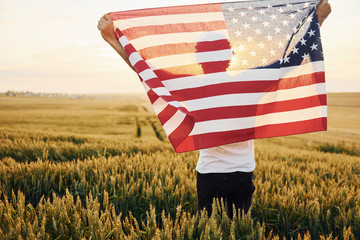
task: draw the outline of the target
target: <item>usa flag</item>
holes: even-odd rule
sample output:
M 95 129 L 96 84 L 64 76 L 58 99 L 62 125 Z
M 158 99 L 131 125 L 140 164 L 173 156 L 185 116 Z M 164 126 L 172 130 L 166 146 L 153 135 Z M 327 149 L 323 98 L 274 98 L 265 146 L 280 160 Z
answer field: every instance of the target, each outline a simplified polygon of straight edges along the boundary
M 280 136 L 326 130 L 327 126 L 327 113 L 324 68 L 319 26 L 315 10 L 319 0 L 302 1 L 294 0 L 281 0 L 271 1 L 255 1 L 193 5 L 115 12 L 109 14 L 114 22 L 115 32 L 126 52 L 133 67 L 138 74 L 156 113 L 170 141 L 176 152 L 192 151 L 251 139 Z

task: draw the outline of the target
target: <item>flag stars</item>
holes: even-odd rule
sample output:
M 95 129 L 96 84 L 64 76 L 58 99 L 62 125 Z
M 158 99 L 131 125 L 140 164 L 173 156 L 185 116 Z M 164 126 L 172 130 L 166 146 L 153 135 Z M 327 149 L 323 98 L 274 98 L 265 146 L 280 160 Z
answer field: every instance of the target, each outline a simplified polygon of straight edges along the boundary
M 286 39 L 289 40 L 291 39 L 291 36 L 288 32 L 286 35 Z
M 233 12 L 234 10 L 231 5 L 228 10 L 229 12 Z
M 303 56 L 302 55 L 303 60 L 309 59 L 308 58 L 308 56 L 305 52 Z
M 241 17 L 245 17 L 246 16 L 246 12 L 241 12 L 239 13 Z
M 307 18 L 307 22 L 310 23 L 313 21 L 313 17 L 311 16 Z
M 272 41 L 273 38 L 274 37 L 268 34 L 266 37 L 266 38 L 268 41 Z
M 311 45 L 310 47 L 312 51 L 317 50 L 317 48 L 318 44 L 313 43 L 312 47 Z
M 296 14 L 293 13 L 289 15 L 291 19 L 295 19 Z
M 253 49 L 250 53 L 252 57 L 255 57 L 256 55 L 256 53 Z
M 238 23 L 238 19 L 234 17 L 232 20 L 232 22 L 233 24 Z
M 248 60 L 246 59 L 244 59 L 241 61 L 243 65 L 247 65 L 248 64 Z
M 288 3 L 287 6 L 287 8 L 291 8 L 292 6 L 292 5 Z
M 279 48 L 283 48 L 284 47 L 284 43 L 282 42 L 278 42 L 277 44 Z
M 283 61 L 284 59 L 284 63 L 290 63 L 289 59 L 290 61 L 290 57 L 286 57 L 288 56 L 284 57 Z
M 295 54 L 295 53 L 298 54 L 298 50 L 300 49 L 295 47 L 292 49 L 292 53 Z
M 250 24 L 246 23 L 245 24 L 244 22 L 243 27 L 246 29 L 250 28 Z
M 306 45 L 306 41 L 308 41 L 302 38 L 300 41 L 302 46 L 305 45 Z
M 284 26 L 288 26 L 288 22 L 285 18 L 282 22 Z
M 308 32 L 309 36 L 309 37 L 314 36 L 315 36 L 315 33 L 316 31 L 312 29 Z
M 262 31 L 261 31 L 258 27 L 255 31 L 257 35 L 260 35 Z
M 304 8 L 308 8 L 310 4 L 311 3 L 308 2 L 304 3 Z
M 268 58 L 267 60 L 264 56 L 261 60 L 262 62 L 262 64 L 267 64 L 268 62 Z
M 266 22 L 263 22 L 264 27 L 269 27 L 269 23 L 270 24 L 268 21 L 264 21 Z
M 265 47 L 265 46 L 261 41 L 258 45 L 260 49 L 261 48 L 264 49 Z
M 235 33 L 236 37 L 238 37 L 242 36 L 242 31 L 237 30 Z
M 254 16 L 251 18 L 253 22 L 254 22 L 258 21 L 258 17 Z
M 276 50 L 275 52 L 272 48 L 269 52 L 270 52 L 271 56 L 276 56 Z
M 272 16 L 271 14 L 271 19 L 274 20 L 278 19 L 277 18 L 277 15 L 273 14 Z
M 261 9 L 259 12 L 260 15 L 264 15 L 265 14 L 265 10 Z
M 251 5 L 249 5 L 248 10 L 250 11 L 254 9 Z
M 253 37 L 249 36 L 248 36 L 247 40 L 249 41 L 247 42 L 252 42 L 253 41 Z
M 282 30 L 278 27 L 277 27 L 274 29 L 276 33 L 280 33 L 281 31 Z
M 284 11 L 281 7 L 278 9 L 279 13 L 283 13 Z

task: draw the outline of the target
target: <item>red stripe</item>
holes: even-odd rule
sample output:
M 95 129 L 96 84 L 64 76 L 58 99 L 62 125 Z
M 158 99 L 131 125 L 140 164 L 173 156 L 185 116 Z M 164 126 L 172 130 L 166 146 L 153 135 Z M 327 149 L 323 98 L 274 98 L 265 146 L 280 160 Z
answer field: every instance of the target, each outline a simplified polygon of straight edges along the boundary
M 187 135 L 188 136 L 192 130 L 194 125 L 194 120 L 190 115 L 186 115 L 184 119 L 177 129 L 175 129 L 168 137 L 170 141 L 176 152 L 184 152 L 180 150 L 184 149 L 182 148 L 190 149 L 192 149 L 187 151 L 195 150 L 194 145 L 193 143 L 188 144 L 188 143 L 183 146 L 181 146 L 185 139 L 188 139 Z
M 327 118 L 323 117 L 325 118 L 320 118 L 303 121 L 288 123 L 276 124 L 270 125 L 247 129 L 223 132 L 209 133 L 188 137 L 181 142 L 175 149 L 176 152 L 182 152 L 191 151 L 197 149 L 201 149 L 213 147 L 221 145 L 227 144 L 259 138 L 263 138 L 281 136 L 291 135 L 319 131 L 323 131 L 327 130 Z
M 109 15 L 110 16 L 112 20 L 120 20 L 134 18 L 162 15 L 187 14 L 190 13 L 215 12 L 221 12 L 222 10 L 221 4 L 202 4 L 200 5 L 191 5 L 183 6 L 167 7 L 155 8 L 136 10 L 116 12 L 110 12 Z
M 297 87 L 306 86 L 318 83 L 325 83 L 325 76 L 324 72 L 318 72 L 314 73 L 291 78 L 286 78 L 280 79 L 276 81 L 256 81 L 234 82 L 216 84 L 194 88 L 172 91 L 171 90 L 171 94 L 179 101 L 184 101 L 215 96 L 230 94 L 250 93 L 267 92 L 273 92 L 279 90 L 296 88 Z
M 180 54 L 200 52 L 214 51 L 221 50 L 230 49 L 229 42 L 227 39 L 221 39 L 223 40 L 209 41 L 206 42 L 188 43 L 172 44 L 160 45 L 146 48 L 139 50 L 140 55 L 145 59 L 149 59 L 158 57 L 165 56 Z
M 255 105 L 224 107 L 215 108 L 196 111 L 191 112 L 191 114 L 197 122 L 221 119 L 236 118 L 255 116 L 263 115 L 273 113 L 290 111 L 309 108 L 319 106 L 326 106 L 326 94 L 321 94 L 323 95 L 318 95 L 304 98 L 284 101 Z
M 176 24 L 154 25 L 148 26 L 144 26 L 134 27 L 123 30 L 124 35 L 130 40 L 136 39 L 144 36 L 164 34 L 174 33 L 191 32 L 213 31 L 226 29 L 226 25 L 225 21 L 212 21 L 210 22 L 200 22 Z
M 165 109 L 158 114 L 158 117 L 162 125 L 164 125 L 178 110 L 178 109 L 170 105 L 169 105 L 165 107 Z

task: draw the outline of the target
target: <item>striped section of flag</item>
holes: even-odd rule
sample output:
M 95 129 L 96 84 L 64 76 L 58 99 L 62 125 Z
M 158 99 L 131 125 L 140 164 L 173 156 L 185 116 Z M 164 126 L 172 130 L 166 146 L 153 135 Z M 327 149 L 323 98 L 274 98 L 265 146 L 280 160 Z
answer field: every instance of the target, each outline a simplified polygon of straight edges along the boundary
M 318 1 L 279 0 L 281 1 L 260 1 L 197 5 L 159 8 L 110 13 L 110 17 L 114 20 L 116 34 L 129 57 L 130 62 L 138 74 L 156 113 L 166 133 L 176 152 L 190 151 L 258 138 L 280 136 L 326 130 L 326 98 L 324 68 L 318 22 L 314 10 Z

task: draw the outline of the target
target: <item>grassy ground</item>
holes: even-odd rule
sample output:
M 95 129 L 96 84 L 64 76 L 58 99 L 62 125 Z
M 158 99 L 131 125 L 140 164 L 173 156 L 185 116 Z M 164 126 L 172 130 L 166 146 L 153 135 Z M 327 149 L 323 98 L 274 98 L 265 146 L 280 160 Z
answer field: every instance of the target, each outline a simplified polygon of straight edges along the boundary
M 0 239 L 127 239 L 271 239 L 275 238 L 314 239 L 360 239 L 360 94 L 356 93 L 328 94 L 328 131 L 301 135 L 256 140 L 256 165 L 255 180 L 256 189 L 252 209 L 248 216 L 228 219 L 219 205 L 211 218 L 197 212 L 196 198 L 195 169 L 198 152 L 179 154 L 174 153 L 147 99 L 141 96 L 126 96 L 103 99 L 84 98 L 78 99 L 55 98 L 11 97 L 0 96 Z

